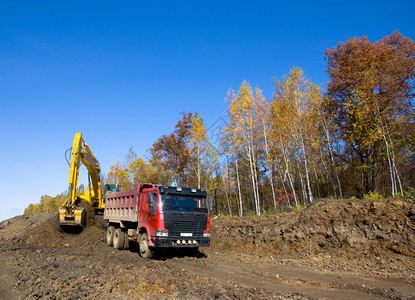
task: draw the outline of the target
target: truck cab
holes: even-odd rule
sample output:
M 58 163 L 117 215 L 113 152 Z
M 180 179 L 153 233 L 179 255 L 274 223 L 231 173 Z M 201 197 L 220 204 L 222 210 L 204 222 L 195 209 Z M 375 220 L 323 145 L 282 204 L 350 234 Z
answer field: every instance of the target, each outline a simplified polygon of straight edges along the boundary
M 116 242 L 114 231 L 118 229 L 118 236 L 123 235 L 126 240 L 139 242 L 140 255 L 144 257 L 151 257 L 157 248 L 187 248 L 192 249 L 196 252 L 199 247 L 208 247 L 210 243 L 210 219 L 206 190 L 183 187 L 177 187 L 147 184 L 142 184 L 129 191 L 108 194 L 103 218 L 108 221 L 107 242 L 117 248 L 125 247 L 126 243 Z
M 155 247 L 202 247 L 209 246 L 210 242 L 210 219 L 206 197 L 206 193 L 204 190 L 188 188 L 162 186 L 157 188 L 157 193 L 149 194 L 149 206 L 150 222 L 153 222 L 154 230 L 150 234 Z M 150 214 L 157 215 L 157 218 L 152 218 Z

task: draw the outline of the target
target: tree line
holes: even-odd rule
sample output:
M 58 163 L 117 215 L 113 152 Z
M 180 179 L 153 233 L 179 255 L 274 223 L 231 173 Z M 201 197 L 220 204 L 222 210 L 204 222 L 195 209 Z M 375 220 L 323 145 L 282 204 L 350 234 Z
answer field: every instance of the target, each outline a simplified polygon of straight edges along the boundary
M 237 91 L 230 89 L 226 97 L 227 110 L 223 120 L 223 128 L 213 136 L 209 135 L 200 113 L 183 112 L 173 131 L 157 139 L 149 150 L 149 159 L 140 158 L 131 147 L 123 162 L 113 163 L 105 179 L 106 183 L 118 183 L 123 191 L 143 182 L 169 185 L 173 179 L 180 185 L 206 189 L 214 205 L 215 211 L 232 215 L 262 214 L 271 211 L 305 206 L 319 198 L 332 197 L 338 199 L 348 198 L 415 197 L 415 113 L 414 109 L 415 83 L 415 42 L 396 31 L 376 42 L 370 42 L 367 37 L 352 38 L 324 51 L 329 79 L 324 90 L 309 80 L 301 68 L 293 67 L 284 77 L 274 79 L 275 88 L 271 99 L 267 101 L 259 88 L 254 88 L 245 80 Z M 55 197 L 44 196 L 39 204 L 32 204 L 24 212 L 53 209 L 65 199 L 63 194 Z
M 67 197 L 67 193 L 66 192 L 60 194 L 53 197 L 46 195 L 42 195 L 39 203 L 32 203 L 28 205 L 29 206 L 25 208 L 24 213 L 46 212 L 50 212 L 57 211 L 60 205 L 61 206 L 66 201 Z
M 123 189 L 131 188 L 135 183 L 146 182 L 168 184 L 174 177 L 180 185 L 207 189 L 214 201 L 216 210 L 242 216 L 248 213 L 260 214 L 266 211 L 311 204 L 316 198 L 331 197 L 337 198 L 397 196 L 404 197 L 406 192 L 413 192 L 415 171 L 414 164 L 415 137 L 414 132 L 415 42 L 396 31 L 376 42 L 370 42 L 367 37 L 353 38 L 325 51 L 326 71 L 330 79 L 325 90 L 308 80 L 301 68 L 294 67 L 280 79 L 275 79 L 275 89 L 271 101 L 267 101 L 259 88 L 253 89 L 247 81 L 243 82 L 238 91 L 229 90 L 226 97 L 227 109 L 224 125 L 216 142 L 212 142 L 199 113 L 183 112 L 173 132 L 159 138 L 149 150 L 149 158 L 146 162 L 130 149 L 124 162 L 112 165 L 106 180 L 111 183 L 119 183 Z

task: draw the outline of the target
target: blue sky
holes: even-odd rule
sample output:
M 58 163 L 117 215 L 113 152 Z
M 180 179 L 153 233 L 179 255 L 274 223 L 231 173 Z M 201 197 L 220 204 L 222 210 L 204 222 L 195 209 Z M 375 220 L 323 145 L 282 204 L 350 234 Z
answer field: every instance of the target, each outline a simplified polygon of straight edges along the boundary
M 238 89 L 243 80 L 249 81 L 252 86 L 261 88 L 265 97 L 272 99 L 274 75 L 280 78 L 294 66 L 302 67 L 307 77 L 324 88 L 328 78 L 325 72 L 324 50 L 350 38 L 367 35 L 371 41 L 376 41 L 398 29 L 405 36 L 415 40 L 415 27 L 413 21 L 414 1 L 303 1 L 158 1 L 154 4 L 126 1 L 113 2 L 103 1 L 71 1 L 64 4 L 59 1 L 0 1 L 0 131 L 2 139 L 0 150 L 1 220 L 20 214 L 29 203 L 39 202 L 41 195 L 55 195 L 67 189 L 68 167 L 63 154 L 71 145 L 76 132 L 81 132 L 106 173 L 112 164 L 124 158 L 130 146 L 141 156 L 146 156 L 146 152 L 161 135 L 171 133 L 182 111 L 200 112 L 207 127 L 215 123 L 225 110 L 224 99 L 229 88 Z

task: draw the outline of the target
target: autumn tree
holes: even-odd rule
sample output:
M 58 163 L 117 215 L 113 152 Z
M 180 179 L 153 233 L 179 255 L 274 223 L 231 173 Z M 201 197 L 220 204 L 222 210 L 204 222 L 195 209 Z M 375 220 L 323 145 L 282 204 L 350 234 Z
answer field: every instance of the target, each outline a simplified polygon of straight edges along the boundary
M 106 183 L 114 184 L 118 184 L 121 190 L 127 190 L 131 188 L 132 187 L 132 183 L 131 183 L 127 168 L 122 164 L 119 161 L 114 164 L 112 164 L 106 178 Z
M 167 184 L 166 176 L 162 170 L 158 170 L 161 168 L 154 159 L 150 159 L 147 163 L 141 156 L 140 158 L 131 146 L 125 158 L 125 161 L 121 163 L 119 160 L 116 164 L 111 165 L 110 171 L 109 171 L 105 180 L 106 183 L 112 183 L 119 184 L 122 191 L 123 190 L 130 189 L 134 187 L 134 185 L 142 183 L 163 183 Z
M 237 200 L 238 213 L 241 218 L 244 214 L 244 207 L 241 189 L 241 180 L 239 174 L 239 155 L 242 151 L 240 145 L 237 141 L 238 136 L 232 131 L 232 127 L 228 125 L 220 133 L 219 142 L 217 146 L 223 159 L 222 167 L 224 176 L 225 183 L 223 186 L 229 215 L 232 216 L 233 207 L 232 206 L 232 195 L 235 193 Z M 236 99 L 235 91 L 229 88 L 226 99 L 226 104 L 230 106 L 232 99 Z M 230 116 L 228 108 L 228 119 Z
M 191 154 L 191 150 L 189 146 L 189 140 L 192 133 L 191 129 L 192 127 L 192 123 L 193 113 L 189 113 L 181 112 L 182 118 L 176 125 L 174 132 L 167 135 L 164 135 L 156 141 L 150 151 L 154 160 L 158 161 L 164 170 L 169 176 L 171 179 L 176 178 L 181 185 L 187 185 L 190 180 L 190 174 L 189 169 Z
M 261 215 L 260 204 L 259 181 L 258 167 L 259 153 L 262 149 L 260 144 L 263 140 L 259 117 L 258 103 L 258 99 L 262 98 L 262 93 L 258 88 L 255 94 L 248 82 L 244 81 L 241 85 L 237 94 L 230 93 L 229 105 L 228 109 L 229 117 L 229 124 L 225 129 L 225 133 L 231 144 L 233 154 L 243 154 L 243 157 L 246 157 L 249 168 L 255 211 L 257 215 Z M 235 165 L 238 165 L 237 160 Z
M 39 203 L 34 203 L 36 204 L 31 203 L 25 208 L 24 213 L 45 212 L 50 212 L 57 211 L 59 207 L 60 206 L 66 201 L 67 197 L 67 193 L 62 193 L 53 197 L 48 195 L 42 195 Z
M 192 118 L 191 131 L 190 139 L 191 147 L 191 155 L 197 180 L 197 187 L 201 189 L 201 182 L 202 176 L 205 172 L 205 179 L 208 180 L 208 177 L 211 172 L 211 164 L 214 159 L 214 155 L 213 150 L 207 137 L 206 128 L 201 117 L 198 113 L 195 113 Z
M 371 43 L 367 37 L 353 38 L 344 43 L 339 43 L 336 47 L 326 50 L 326 59 L 328 63 L 327 72 L 331 78 L 327 86 L 329 101 L 326 107 L 328 113 L 336 123 L 339 139 L 344 142 L 345 147 L 340 155 L 361 174 L 362 182 L 356 188 L 362 193 L 377 192 L 377 177 L 379 169 L 379 162 L 388 161 L 392 194 L 396 194 L 400 180 L 399 174 L 396 166 L 396 155 L 407 146 L 405 130 L 413 124 L 414 108 L 415 42 L 396 31 L 377 42 Z
M 315 147 L 313 147 L 313 142 L 317 134 L 318 122 L 317 108 L 321 102 L 321 94 L 318 87 L 305 78 L 303 70 L 299 68 L 293 68 L 288 75 L 281 80 L 276 82 L 276 88 L 274 98 L 272 104 L 272 111 L 274 138 L 279 141 L 282 151 L 282 155 L 285 168 L 284 172 L 288 177 L 295 201 L 297 197 L 294 186 L 294 178 L 291 170 L 298 170 L 298 179 L 300 180 L 303 197 L 308 202 L 313 202 L 314 197 L 312 189 L 312 182 L 311 175 L 313 170 L 315 170 L 318 156 L 315 152 Z
M 327 169 L 326 176 L 328 185 L 331 182 L 333 189 L 333 191 L 335 198 L 343 199 L 343 191 L 338 170 L 339 164 L 335 159 L 335 155 L 333 149 L 333 142 L 335 139 L 334 135 L 335 129 L 335 125 L 332 119 L 330 119 L 326 112 L 324 108 L 325 108 L 327 98 L 321 98 L 322 100 L 318 106 L 316 107 L 320 125 L 319 128 L 322 132 L 320 143 L 319 143 L 321 151 L 322 161 L 323 166 Z M 327 159 L 327 164 L 324 158 L 325 156 Z M 329 187 L 327 190 L 329 191 Z
M 272 144 L 271 133 L 272 129 L 271 114 L 270 104 L 267 102 L 265 97 L 263 97 L 262 92 L 259 88 L 255 90 L 256 96 L 256 108 L 258 119 L 259 125 L 261 129 L 259 131 L 263 140 L 264 156 L 263 161 L 269 175 L 269 178 L 272 196 L 272 200 L 273 208 L 276 209 L 276 194 L 274 184 L 274 171 L 275 159 L 272 154 Z
M 137 155 L 131 146 L 126 156 L 124 162 L 118 162 L 112 165 L 106 179 L 106 183 L 115 183 L 119 184 L 122 190 L 132 188 L 135 184 L 144 183 L 150 183 L 169 184 L 176 178 L 178 184 L 186 186 L 198 186 L 200 189 L 204 178 L 204 188 L 215 189 L 216 185 L 215 181 L 212 176 L 213 172 L 220 173 L 217 169 L 216 159 L 212 147 L 208 141 L 205 127 L 199 114 L 187 113 L 182 113 L 182 119 L 177 122 L 174 132 L 163 136 L 158 139 L 149 150 L 150 158 L 146 161 Z

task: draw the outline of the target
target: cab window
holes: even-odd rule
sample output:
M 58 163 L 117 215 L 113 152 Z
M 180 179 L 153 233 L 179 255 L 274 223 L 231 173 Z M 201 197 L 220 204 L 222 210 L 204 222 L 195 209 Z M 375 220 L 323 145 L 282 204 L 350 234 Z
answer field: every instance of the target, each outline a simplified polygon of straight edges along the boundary
M 148 195 L 148 201 L 149 213 L 154 214 L 156 213 L 157 209 L 157 193 L 155 192 L 150 192 Z

